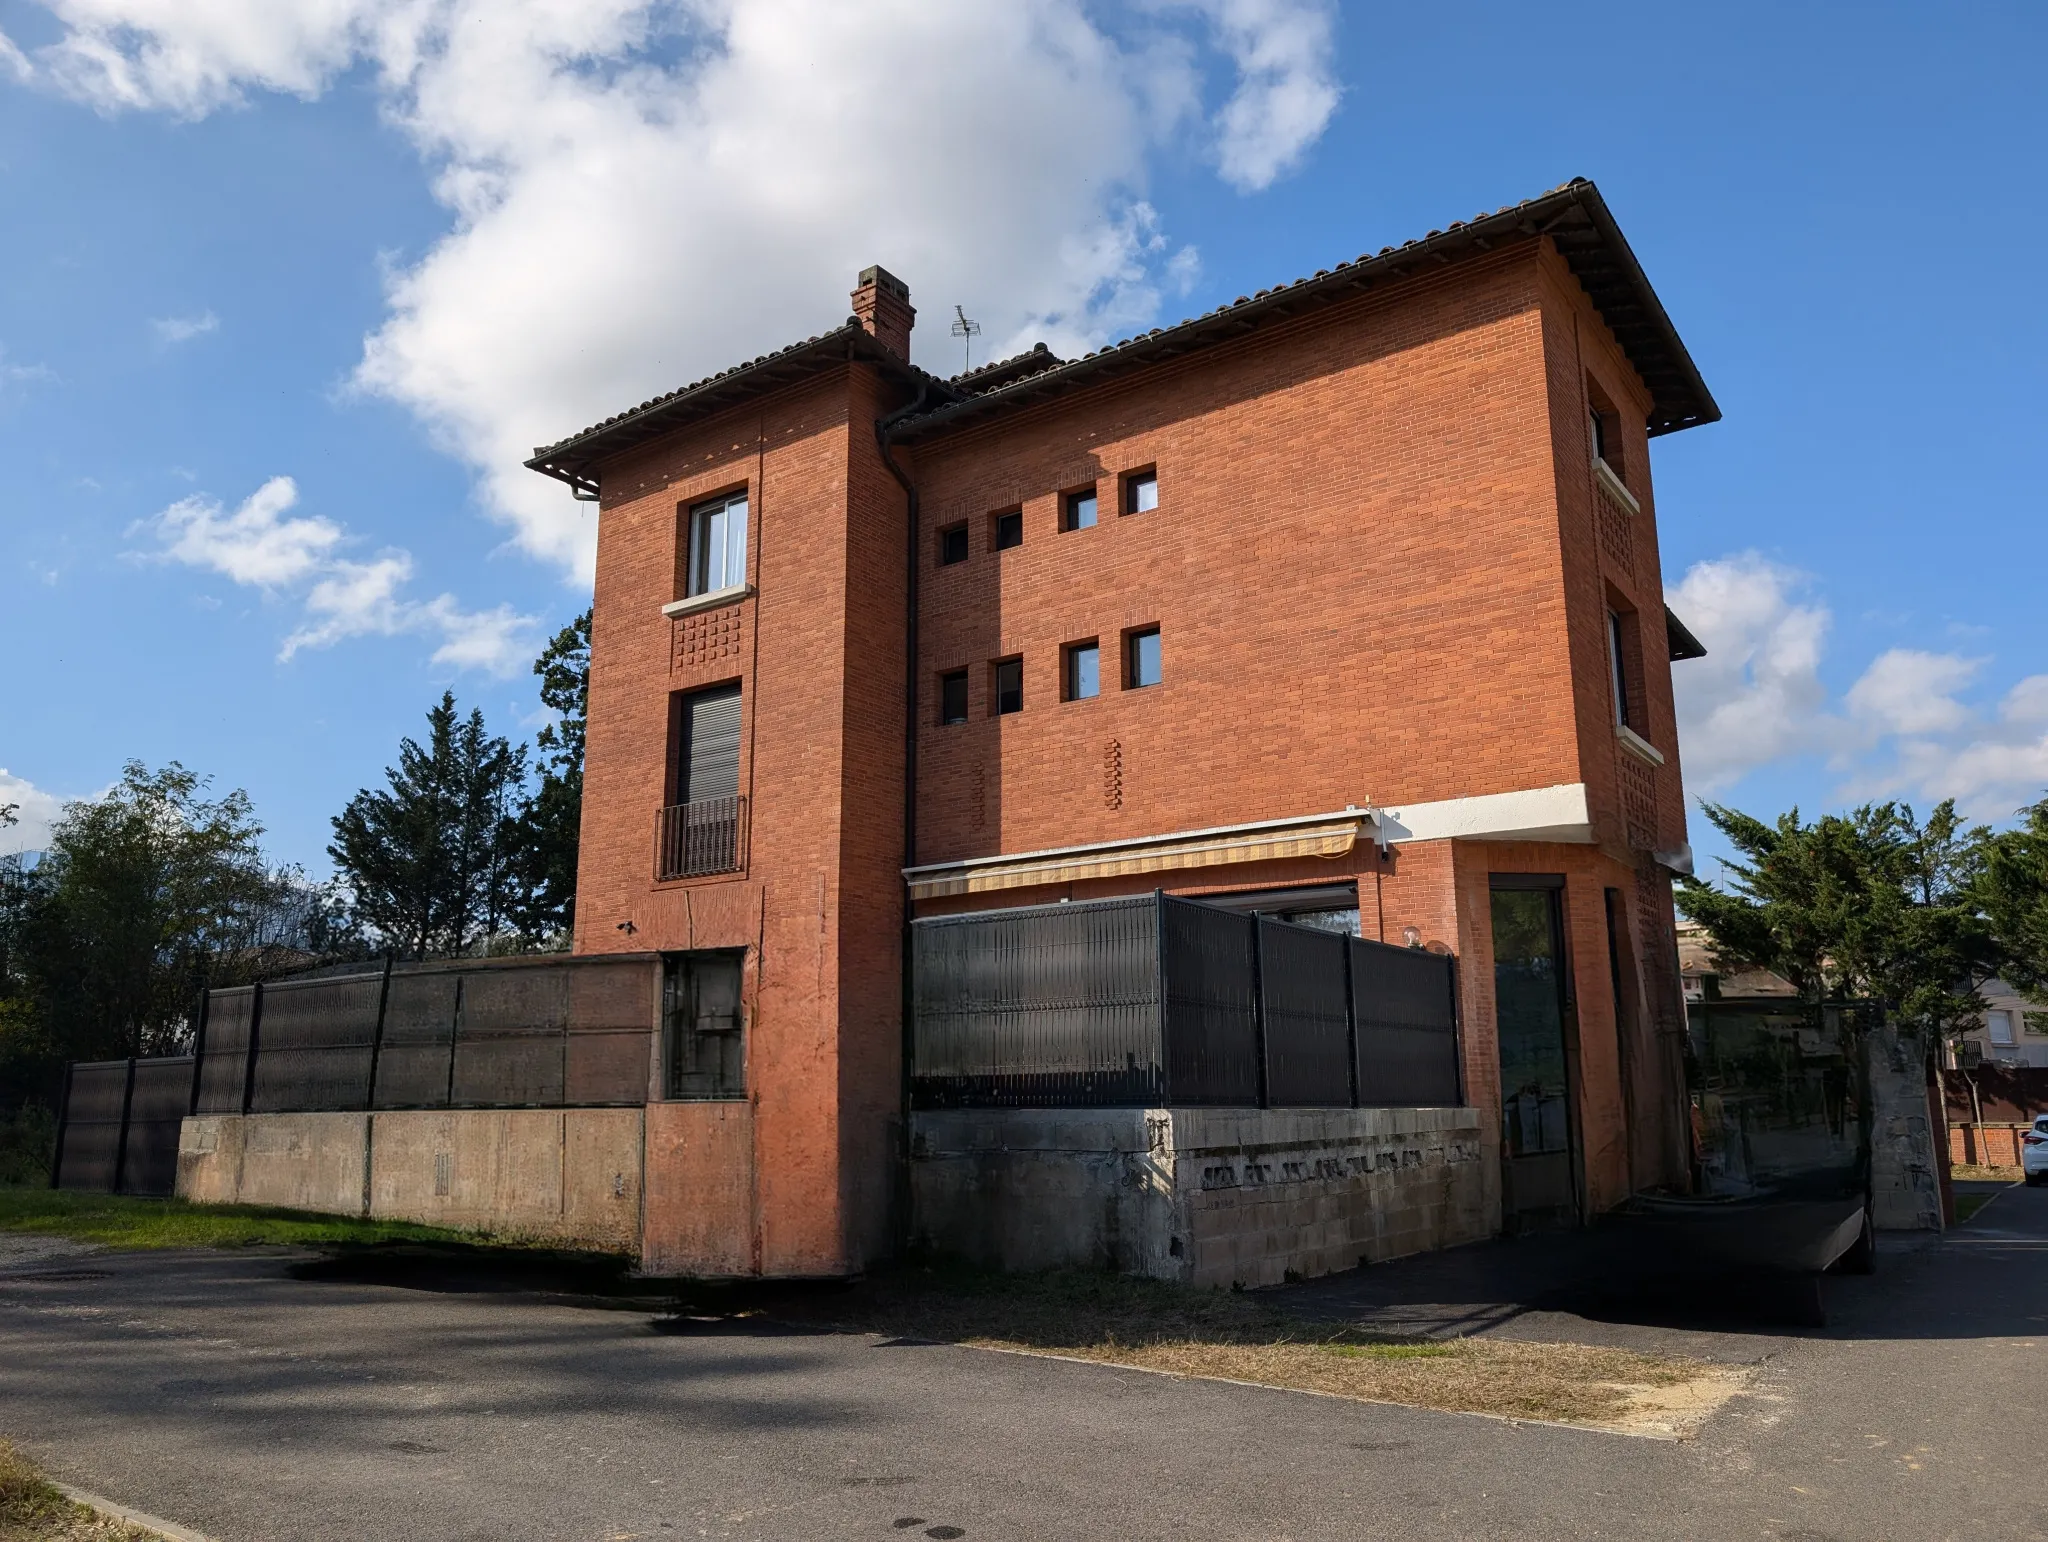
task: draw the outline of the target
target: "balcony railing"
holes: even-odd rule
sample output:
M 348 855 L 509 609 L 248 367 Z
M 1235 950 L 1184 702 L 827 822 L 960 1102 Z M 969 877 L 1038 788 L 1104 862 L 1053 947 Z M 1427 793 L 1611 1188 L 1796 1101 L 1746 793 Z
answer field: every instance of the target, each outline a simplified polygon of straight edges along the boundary
M 702 800 L 664 807 L 657 814 L 655 879 L 662 881 L 740 871 L 744 865 L 747 823 L 745 798 L 740 795 Z

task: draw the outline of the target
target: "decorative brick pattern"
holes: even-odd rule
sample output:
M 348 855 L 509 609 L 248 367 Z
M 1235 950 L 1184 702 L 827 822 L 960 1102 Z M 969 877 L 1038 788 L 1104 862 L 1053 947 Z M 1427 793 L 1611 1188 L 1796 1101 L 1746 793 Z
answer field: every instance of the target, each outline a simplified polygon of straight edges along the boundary
M 1120 740 L 1111 737 L 1105 745 L 1103 759 L 1103 798 L 1105 808 L 1112 810 L 1122 809 L 1123 801 L 1123 748 Z
M 741 605 L 736 604 L 685 616 L 674 623 L 674 668 L 678 670 L 693 669 L 730 659 L 738 660 L 741 650 Z
M 1658 828 L 1655 774 L 1653 768 L 1628 751 L 1617 748 L 1625 827 L 1629 846 L 1638 852 L 1656 849 Z
M 1602 553 L 1621 577 L 1630 578 L 1634 577 L 1635 563 L 1633 523 L 1637 516 L 1623 507 L 1603 485 L 1596 490 L 1595 504 L 1599 543 Z

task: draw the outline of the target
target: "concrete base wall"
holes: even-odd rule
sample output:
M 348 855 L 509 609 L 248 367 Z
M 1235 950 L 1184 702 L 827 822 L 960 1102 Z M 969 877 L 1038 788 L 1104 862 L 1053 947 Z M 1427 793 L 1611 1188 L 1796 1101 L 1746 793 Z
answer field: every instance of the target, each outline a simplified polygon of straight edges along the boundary
M 1944 1228 L 1936 1141 L 1947 1137 L 1934 1124 L 1927 1083 L 1927 1048 L 1923 1040 L 1888 1023 L 1876 1033 L 1871 1046 L 1873 1220 L 1880 1229 L 1940 1231 Z
M 913 1116 L 912 1198 L 915 1236 L 921 1244 L 1005 1269 L 1101 1268 L 1200 1285 L 1265 1285 L 1489 1237 L 1500 1227 L 1496 1140 L 1477 1109 L 1294 1110 L 987 1110 L 922 1112 Z
M 181 1131 L 177 1193 L 195 1202 L 255 1204 L 462 1228 L 616 1250 L 639 1251 L 644 1121 L 639 1108 L 601 1109 L 415 1111 L 188 1117 Z

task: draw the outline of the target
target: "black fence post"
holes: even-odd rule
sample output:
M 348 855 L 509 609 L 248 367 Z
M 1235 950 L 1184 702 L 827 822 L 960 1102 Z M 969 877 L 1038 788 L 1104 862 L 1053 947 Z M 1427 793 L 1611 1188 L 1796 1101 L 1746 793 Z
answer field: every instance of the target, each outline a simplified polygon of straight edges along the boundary
M 1167 953 L 1168 943 L 1167 904 L 1164 888 L 1155 888 L 1155 965 L 1159 1020 L 1159 1082 L 1158 1095 L 1163 1106 L 1172 1107 L 1174 1087 L 1172 1049 L 1169 1024 Z
M 1448 978 L 1451 1014 L 1451 1035 L 1455 1106 L 1466 1106 L 1465 1071 L 1463 1062 L 1462 1017 L 1457 954 L 1447 955 Z
M 1360 1107 L 1362 1095 L 1356 993 L 1354 986 L 1354 952 L 1351 939 L 1346 937 L 1342 947 L 1344 984 L 1343 989 L 1347 1030 L 1348 1079 L 1350 1107 Z
M 50 1172 L 49 1187 L 54 1190 L 60 1186 L 61 1173 L 65 1139 L 69 1121 L 69 1111 L 76 1063 L 66 1061 Z
M 1268 1046 L 1263 995 L 1263 918 L 1256 911 L 1248 918 L 1252 928 L 1251 978 L 1255 1053 L 1257 1107 L 1269 1107 L 1270 1076 L 1267 1062 Z
M 199 1111 L 208 1024 L 210 1013 L 210 992 L 202 983 L 195 1019 L 192 1082 L 189 1101 L 188 1115 L 196 1116 Z
M 126 1175 L 128 1139 L 130 1130 L 132 1102 L 136 1072 L 136 1056 L 127 1059 L 120 1121 L 114 1170 L 110 1192 L 117 1194 L 122 1193 Z
M 258 1060 L 263 997 L 263 985 L 260 981 L 253 984 L 241 1104 L 241 1113 L 246 1116 L 253 1112 L 254 1082 Z
M 383 968 L 377 1012 L 371 1044 L 364 1107 L 366 1111 L 374 1109 L 377 1077 L 393 967 L 393 953 L 387 950 Z
M 465 976 L 458 973 L 456 977 L 456 985 L 450 1029 L 446 1091 L 443 1107 L 455 1107 L 453 1095 L 455 1080 L 457 1039 L 461 1026 Z

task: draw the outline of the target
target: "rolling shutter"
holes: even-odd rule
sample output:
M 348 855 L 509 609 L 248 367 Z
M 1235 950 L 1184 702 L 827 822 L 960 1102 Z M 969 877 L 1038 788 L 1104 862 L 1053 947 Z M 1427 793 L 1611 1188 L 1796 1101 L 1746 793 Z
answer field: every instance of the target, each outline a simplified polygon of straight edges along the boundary
M 735 796 L 738 792 L 741 719 L 741 691 L 737 684 L 691 694 L 682 699 L 682 737 L 680 803 Z

